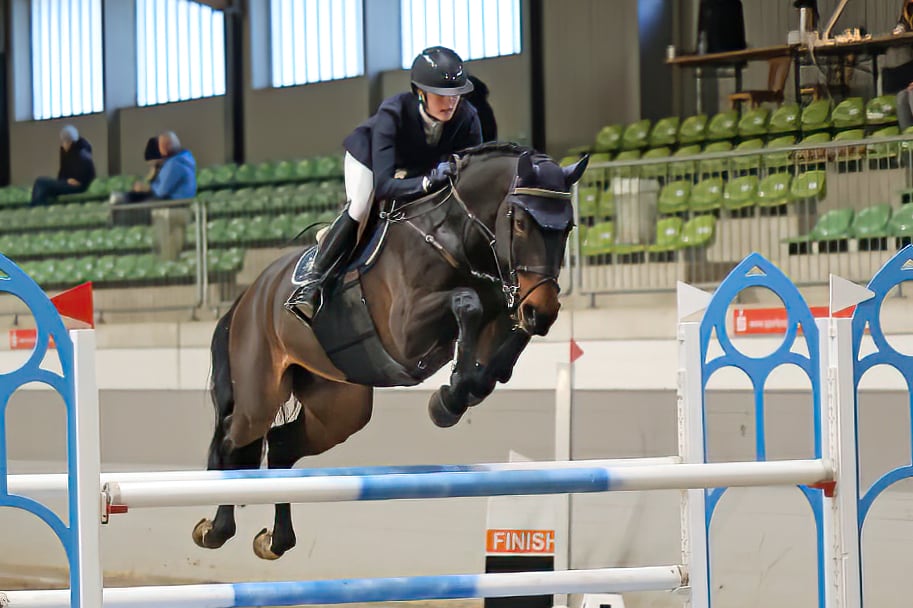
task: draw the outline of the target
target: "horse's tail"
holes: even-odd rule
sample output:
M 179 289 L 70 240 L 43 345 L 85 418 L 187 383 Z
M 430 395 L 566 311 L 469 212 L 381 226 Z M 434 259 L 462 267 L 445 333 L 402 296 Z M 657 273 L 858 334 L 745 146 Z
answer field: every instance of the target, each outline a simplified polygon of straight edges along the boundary
M 229 337 L 232 318 L 241 296 L 239 296 L 225 315 L 219 319 L 212 337 L 211 346 L 211 360 L 212 372 L 210 392 L 215 412 L 215 424 L 212 441 L 209 448 L 208 466 L 209 470 L 220 470 L 224 468 L 222 463 L 223 445 L 226 434 L 226 419 L 233 412 L 234 404 L 234 396 L 230 365 L 229 350 Z

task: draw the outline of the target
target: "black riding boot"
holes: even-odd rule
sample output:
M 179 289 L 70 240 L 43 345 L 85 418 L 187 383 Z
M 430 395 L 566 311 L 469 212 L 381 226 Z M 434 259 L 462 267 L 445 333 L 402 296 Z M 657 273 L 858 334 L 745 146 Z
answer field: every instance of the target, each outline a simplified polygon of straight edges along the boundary
M 297 314 L 302 314 L 309 320 L 318 308 L 320 291 L 329 279 L 333 278 L 337 270 L 344 266 L 345 261 L 356 242 L 358 233 L 359 223 L 350 216 L 347 211 L 343 211 L 330 227 L 318 249 L 315 259 L 310 270 L 306 275 L 302 284 L 297 287 L 286 302 L 286 308 Z

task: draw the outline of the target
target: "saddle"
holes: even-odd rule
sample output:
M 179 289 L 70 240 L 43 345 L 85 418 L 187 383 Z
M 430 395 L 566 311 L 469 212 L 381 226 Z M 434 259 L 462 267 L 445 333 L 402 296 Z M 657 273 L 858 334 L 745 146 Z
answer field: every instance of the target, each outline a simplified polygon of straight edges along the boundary
M 406 368 L 391 357 L 382 344 L 369 311 L 362 285 L 362 278 L 373 266 L 384 248 L 390 223 L 381 219 L 379 211 L 374 214 L 367 230 L 368 236 L 357 249 L 338 280 L 325 285 L 322 294 L 322 302 L 309 324 L 331 362 L 353 383 L 372 386 L 411 386 L 421 383 L 434 371 L 426 367 Z M 292 284 L 301 285 L 316 256 L 317 245 L 305 251 L 299 259 L 292 274 Z

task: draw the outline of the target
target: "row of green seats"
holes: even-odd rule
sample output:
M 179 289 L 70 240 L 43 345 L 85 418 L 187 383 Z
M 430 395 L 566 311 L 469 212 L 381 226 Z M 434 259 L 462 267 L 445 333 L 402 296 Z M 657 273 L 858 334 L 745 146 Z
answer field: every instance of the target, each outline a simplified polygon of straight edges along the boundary
M 331 222 L 337 215 L 337 211 L 325 211 L 321 213 L 305 212 L 296 214 L 262 215 L 250 217 L 219 218 L 207 222 L 207 238 L 209 245 L 217 247 L 245 243 L 279 243 L 289 241 L 305 228 L 313 224 L 318 224 L 310 232 L 311 239 L 320 225 Z M 188 243 L 194 243 L 196 239 L 194 226 L 188 226 L 186 236 Z
M 906 204 L 896 211 L 889 204 L 877 204 L 862 209 L 857 212 L 852 209 L 843 208 L 830 210 L 819 217 L 814 226 L 807 234 L 786 239 L 783 242 L 794 244 L 840 240 L 851 238 L 864 239 L 891 237 L 913 237 L 913 204 Z
M 340 187 L 324 188 L 292 189 L 267 193 L 261 193 L 249 188 L 235 191 L 217 191 L 220 195 L 207 200 L 207 211 L 211 216 L 234 215 L 241 213 L 276 212 L 335 209 L 340 208 L 345 198 L 344 190 Z
M 0 188 L 0 207 L 24 205 L 29 202 L 31 197 L 31 189 L 17 186 L 9 186 Z
M 723 182 L 722 178 L 716 177 L 703 180 L 694 185 L 690 181 L 682 180 L 669 183 L 660 192 L 657 208 L 659 213 L 665 215 L 680 214 L 688 211 L 696 213 L 707 213 L 723 208 L 733 211 L 755 206 L 762 207 L 778 207 L 793 201 L 819 199 L 826 195 L 826 171 L 808 171 L 798 174 L 794 179 L 791 174 L 784 172 L 771 173 L 762 179 L 755 175 L 742 176 Z
M 785 103 L 772 112 L 764 107 L 752 109 L 740 114 L 735 110 L 722 111 L 713 116 L 697 115 L 681 120 L 677 117 L 669 117 L 653 122 L 646 118 L 624 126 L 617 124 L 604 126 L 596 136 L 593 152 L 607 153 L 702 143 L 706 141 L 720 141 L 798 133 L 808 133 L 832 129 L 841 130 L 865 126 L 880 127 L 897 124 L 895 96 L 887 95 L 871 99 L 867 104 L 859 97 L 846 98 L 834 107 L 831 100 L 817 100 L 802 108 L 796 103 Z
M 136 181 L 141 181 L 143 177 L 132 175 L 118 175 L 107 177 L 96 177 L 84 193 L 66 195 L 59 197 L 56 202 L 61 203 L 68 203 L 86 201 L 95 201 L 105 199 L 113 192 L 123 192 L 130 191 Z
M 342 159 L 338 156 L 320 156 L 296 161 L 268 161 L 256 164 L 245 163 L 240 165 L 230 164 L 203 168 L 198 172 L 197 179 L 198 188 L 202 189 L 222 187 L 237 184 L 251 184 L 276 183 L 305 180 L 322 179 L 342 176 Z
M 640 253 L 663 253 L 690 248 L 705 247 L 712 243 L 715 235 L 716 219 L 713 215 L 699 215 L 686 222 L 679 217 L 662 218 L 657 222 L 654 243 L 646 244 L 617 243 L 614 221 L 601 222 L 589 227 L 580 227 L 581 253 L 586 257 L 616 254 L 621 255 L 628 255 Z
M 177 260 L 162 260 L 152 254 L 115 255 L 71 257 L 22 262 L 20 266 L 42 287 L 57 286 L 66 286 L 85 281 L 91 281 L 102 285 L 109 284 L 147 282 L 159 285 L 167 283 L 185 283 L 194 279 L 196 271 L 196 262 L 193 251 L 187 255 L 182 254 Z M 243 266 L 244 251 L 236 248 L 208 252 L 207 262 L 209 271 L 218 278 L 218 274 L 235 273 Z
M 0 236 L 0 252 L 11 257 L 31 257 L 51 255 L 66 255 L 101 252 L 113 252 L 147 250 L 152 247 L 154 239 L 150 228 L 145 226 L 102 228 L 88 230 L 84 229 L 18 234 L 7 234 Z
M 45 207 L 25 207 L 0 209 L 0 232 L 17 232 L 25 230 L 56 228 L 82 228 L 106 225 L 109 214 L 109 205 L 105 202 L 87 202 L 55 206 L 51 208 Z

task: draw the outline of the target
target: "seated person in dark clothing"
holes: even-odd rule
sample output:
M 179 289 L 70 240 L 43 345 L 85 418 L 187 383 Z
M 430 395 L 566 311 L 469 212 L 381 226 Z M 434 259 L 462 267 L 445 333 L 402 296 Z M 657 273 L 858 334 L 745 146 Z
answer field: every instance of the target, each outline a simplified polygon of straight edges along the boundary
M 76 128 L 70 125 L 62 127 L 60 134 L 60 153 L 59 170 L 57 178 L 45 177 L 38 177 L 34 183 L 32 191 L 31 206 L 40 205 L 48 203 L 50 199 L 60 195 L 84 192 L 95 178 L 95 169 L 91 146 L 85 138 L 80 137 Z
M 469 102 L 476 108 L 481 126 L 483 142 L 497 141 L 497 125 L 493 110 L 488 101 L 489 89 L 485 83 L 475 76 L 469 74 L 468 79 L 473 83 L 474 87 L 473 91 L 465 95 L 464 99 Z

